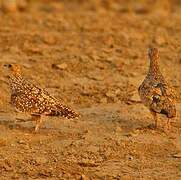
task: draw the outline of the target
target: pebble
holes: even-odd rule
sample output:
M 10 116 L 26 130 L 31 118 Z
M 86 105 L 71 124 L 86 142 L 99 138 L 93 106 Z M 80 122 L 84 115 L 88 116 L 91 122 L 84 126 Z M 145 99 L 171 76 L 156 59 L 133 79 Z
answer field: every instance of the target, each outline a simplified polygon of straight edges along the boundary
M 109 90 L 106 94 L 107 97 L 111 97 L 112 98 L 116 97 L 116 93 L 110 91 Z
M 52 64 L 52 68 L 60 69 L 63 70 L 67 69 L 68 66 L 67 63 L 64 63 L 60 64 Z
M 44 42 L 50 45 L 52 45 L 56 43 L 56 39 L 53 37 L 51 36 L 47 36 L 47 34 L 44 38 Z
M 181 152 L 178 153 L 173 155 L 174 158 L 181 158 Z
M 128 155 L 125 157 L 129 160 L 133 160 L 134 159 L 133 156 L 129 155 Z
M 140 101 L 140 99 L 139 94 L 135 91 L 130 99 L 131 101 L 136 102 Z
M 27 0 L 17 0 L 17 4 L 19 9 L 21 10 L 25 10 L 26 9 L 28 5 Z
M 104 77 L 100 74 L 99 74 L 96 72 L 92 72 L 88 74 L 87 75 L 88 78 L 93 80 L 100 81 L 104 80 Z
M 155 43 L 158 45 L 162 45 L 166 43 L 166 41 L 164 37 L 162 36 L 158 36 L 156 37 L 155 38 Z
M 107 98 L 105 97 L 100 99 L 100 103 L 107 103 Z
M 0 139 L 0 146 L 5 146 L 7 143 L 5 139 Z
M 2 0 L 1 4 L 3 11 L 8 12 L 16 12 L 17 11 L 17 7 L 16 0 Z
M 27 143 L 23 140 L 18 140 L 17 143 L 20 144 L 25 144 Z
M 44 157 L 36 157 L 35 160 L 37 164 L 45 164 L 49 161 Z
M 83 174 L 81 176 L 81 180 L 89 180 L 89 178 Z

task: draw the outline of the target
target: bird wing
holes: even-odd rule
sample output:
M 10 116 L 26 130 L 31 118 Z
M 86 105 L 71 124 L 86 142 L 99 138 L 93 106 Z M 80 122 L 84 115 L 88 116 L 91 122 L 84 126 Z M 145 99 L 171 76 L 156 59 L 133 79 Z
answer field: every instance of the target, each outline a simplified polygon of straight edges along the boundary
M 21 89 L 18 95 L 16 90 L 16 94 L 12 96 L 12 99 L 14 103 L 20 110 L 29 112 L 33 114 L 37 114 L 41 115 L 41 114 L 53 116 L 61 116 L 69 118 L 74 118 L 79 116 L 79 114 L 75 112 L 70 108 L 64 105 L 58 100 L 54 97 L 50 95 L 47 91 L 39 87 L 25 79 L 21 79 L 20 83 L 21 85 Z
M 173 99 L 177 96 L 176 95 L 172 88 L 167 85 L 169 84 L 165 83 L 159 82 L 161 83 L 157 83 L 153 85 L 153 92 L 157 94 L 158 95 L 169 97 L 169 98 Z
M 152 94 L 152 102 L 150 106 L 150 108 L 154 111 L 158 113 L 166 114 L 167 116 L 171 116 L 171 114 L 174 110 L 175 112 L 174 97 L 175 94 L 174 94 L 172 89 L 165 83 L 158 83 L 153 85 Z

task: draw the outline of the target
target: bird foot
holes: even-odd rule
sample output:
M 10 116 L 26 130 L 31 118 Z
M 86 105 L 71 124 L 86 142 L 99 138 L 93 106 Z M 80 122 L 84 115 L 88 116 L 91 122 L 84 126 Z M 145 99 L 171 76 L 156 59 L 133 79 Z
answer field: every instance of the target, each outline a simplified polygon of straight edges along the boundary
M 34 132 L 37 133 L 39 131 L 40 125 L 41 125 L 43 121 L 42 122 L 41 116 L 37 115 L 32 115 L 32 120 L 37 122 L 36 123 L 36 124 Z
M 34 131 L 36 134 L 39 130 L 39 126 L 36 125 Z
M 171 129 L 171 125 L 169 119 L 168 119 L 166 123 L 163 127 L 165 133 L 166 132 L 171 131 L 172 127 Z
M 164 124 L 163 130 L 166 134 L 167 133 L 171 131 L 171 126 L 165 125 Z
M 151 124 L 146 127 L 153 130 L 158 128 L 159 127 L 154 124 Z

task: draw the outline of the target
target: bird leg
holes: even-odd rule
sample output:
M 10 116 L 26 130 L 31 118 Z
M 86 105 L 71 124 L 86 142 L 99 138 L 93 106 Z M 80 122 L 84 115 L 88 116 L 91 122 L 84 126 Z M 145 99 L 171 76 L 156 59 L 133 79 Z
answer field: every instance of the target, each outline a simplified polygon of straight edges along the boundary
M 36 121 L 35 132 L 37 132 L 38 131 L 40 126 L 42 122 L 41 116 L 39 115 L 33 115 L 35 114 L 31 115 L 32 116 L 32 120 L 35 121 Z
M 155 128 L 159 127 L 158 126 L 158 120 L 156 112 L 152 111 L 150 111 L 153 116 L 155 123 Z
M 167 127 L 167 130 L 170 130 L 171 128 L 170 120 L 171 119 L 167 118 L 167 121 L 165 126 Z M 166 129 L 165 127 L 163 128 Z

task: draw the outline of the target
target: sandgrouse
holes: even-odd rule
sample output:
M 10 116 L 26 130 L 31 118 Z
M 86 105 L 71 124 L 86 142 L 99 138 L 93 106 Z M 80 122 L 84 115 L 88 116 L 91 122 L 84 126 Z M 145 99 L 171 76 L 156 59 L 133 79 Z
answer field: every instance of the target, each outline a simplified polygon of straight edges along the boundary
M 31 83 L 22 77 L 21 72 L 21 68 L 19 65 L 15 64 L 5 64 L 4 66 L 10 70 L 9 81 L 11 92 L 11 104 L 18 110 L 22 112 L 29 113 L 32 117 L 32 121 L 36 121 L 35 132 L 38 131 L 40 126 L 42 122 L 41 116 L 43 115 L 48 116 L 60 116 L 68 118 L 74 118 L 79 117 L 79 114 L 75 112 L 68 107 L 62 104 L 61 103 L 61 102 L 44 90 Z
M 157 113 L 166 115 L 167 119 L 167 123 L 166 123 L 168 130 L 170 127 L 170 118 L 174 118 L 176 115 L 175 99 L 175 95 L 173 89 L 168 85 L 160 71 L 158 62 L 159 58 L 159 53 L 157 48 L 149 48 L 148 52 L 148 56 L 150 60 L 150 64 L 148 73 L 146 77 L 140 86 L 138 90 L 141 100 L 144 105 L 148 107 L 155 121 L 155 127 L 159 126 L 158 125 L 157 117 Z

